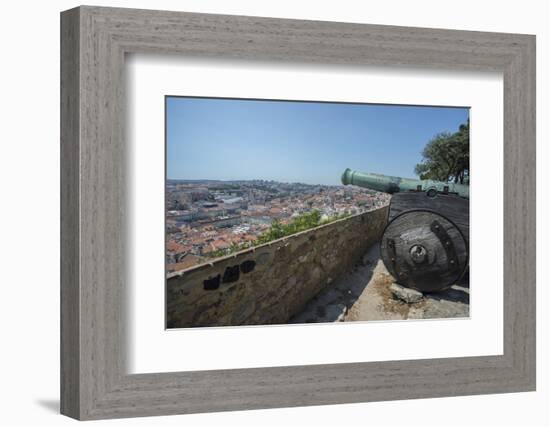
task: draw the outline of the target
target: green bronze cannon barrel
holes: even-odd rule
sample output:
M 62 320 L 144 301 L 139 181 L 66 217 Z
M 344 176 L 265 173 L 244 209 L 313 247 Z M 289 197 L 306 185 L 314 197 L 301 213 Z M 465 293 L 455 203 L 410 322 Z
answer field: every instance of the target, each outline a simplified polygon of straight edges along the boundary
M 415 191 L 422 191 L 428 193 L 451 193 L 465 198 L 469 198 L 469 186 L 460 184 L 443 182 L 430 180 L 417 180 L 405 178 L 388 176 L 380 174 L 359 172 L 347 168 L 342 175 L 341 181 L 345 185 L 355 185 L 374 190 L 391 194 L 400 192 Z
M 424 292 L 434 292 L 446 289 L 459 282 L 465 274 L 469 261 L 469 187 L 465 185 L 428 180 L 417 180 L 370 173 L 361 173 L 347 168 L 342 176 L 342 183 L 355 185 L 369 189 L 392 194 L 388 214 L 388 222 L 380 242 L 380 255 L 387 270 L 397 283 Z

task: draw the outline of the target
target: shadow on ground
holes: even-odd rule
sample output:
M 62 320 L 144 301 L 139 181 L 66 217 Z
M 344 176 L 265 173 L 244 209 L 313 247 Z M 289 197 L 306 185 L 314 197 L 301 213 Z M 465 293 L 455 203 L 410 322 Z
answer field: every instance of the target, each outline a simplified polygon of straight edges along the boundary
M 60 403 L 58 399 L 39 399 L 35 401 L 35 403 L 45 409 L 51 412 L 58 413 L 60 413 Z
M 425 297 L 431 299 L 439 301 L 446 300 L 444 301 L 459 302 L 465 304 L 469 304 L 470 297 L 468 288 L 464 287 L 460 285 L 456 285 L 442 292 L 425 294 Z
M 374 244 L 363 258 L 361 264 L 354 267 L 353 271 L 345 276 L 335 280 L 328 289 L 320 293 L 310 301 L 308 303 L 302 312 L 292 318 L 289 323 L 301 323 L 334 322 L 344 320 L 345 315 L 363 294 L 374 276 L 379 258 L 379 248 L 378 244 Z
M 390 286 L 394 280 L 384 266 L 380 258 L 379 245 L 375 243 L 368 251 L 358 265 L 346 275 L 336 280 L 325 290 L 318 295 L 307 304 L 302 312 L 292 318 L 289 323 L 310 323 L 325 322 L 412 319 L 456 318 L 469 317 L 469 287 L 467 274 L 461 283 L 442 292 L 425 294 L 421 301 L 414 303 L 407 303 L 395 297 L 390 290 Z

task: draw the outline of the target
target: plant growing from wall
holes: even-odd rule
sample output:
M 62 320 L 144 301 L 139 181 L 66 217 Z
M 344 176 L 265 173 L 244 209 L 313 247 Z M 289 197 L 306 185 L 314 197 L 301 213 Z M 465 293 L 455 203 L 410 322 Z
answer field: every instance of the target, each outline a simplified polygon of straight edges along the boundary
M 262 234 L 254 241 L 250 243 L 248 242 L 240 244 L 236 243 L 232 243 L 230 247 L 226 249 L 221 249 L 211 252 L 206 255 L 209 258 L 216 258 L 231 254 L 248 248 L 266 243 L 322 225 L 350 216 L 351 215 L 346 213 L 334 215 L 327 218 L 321 218 L 321 213 L 317 210 L 312 210 L 296 217 L 288 223 L 284 224 L 276 218 L 272 223 L 269 229 Z

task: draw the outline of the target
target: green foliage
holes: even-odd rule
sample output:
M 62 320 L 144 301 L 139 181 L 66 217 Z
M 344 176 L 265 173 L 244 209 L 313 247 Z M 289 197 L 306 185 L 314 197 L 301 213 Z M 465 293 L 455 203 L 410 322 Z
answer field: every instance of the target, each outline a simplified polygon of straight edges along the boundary
M 314 210 L 298 216 L 288 223 L 284 224 L 276 218 L 272 223 L 269 229 L 259 236 L 254 242 L 238 244 L 234 243 L 227 249 L 221 249 L 205 254 L 209 258 L 216 258 L 231 254 L 251 247 L 267 243 L 280 238 L 287 236 L 338 220 L 350 216 L 350 214 L 345 213 L 322 219 L 319 210 Z
M 217 258 L 237 252 L 245 249 L 251 246 L 251 244 L 247 242 L 246 243 L 242 243 L 240 244 L 236 243 L 232 243 L 229 248 L 224 249 L 220 249 L 210 252 L 204 255 L 208 258 Z
M 209 258 L 216 258 L 221 257 L 227 254 L 227 249 L 220 249 L 213 251 L 203 255 L 206 257 Z
M 299 215 L 287 224 L 282 224 L 280 220 L 274 220 L 271 226 L 268 230 L 258 237 L 255 244 L 263 244 L 271 241 L 315 227 L 320 225 L 321 213 L 314 209 L 313 211 Z
M 460 125 L 459 130 L 454 133 L 441 133 L 434 136 L 425 147 L 422 152 L 423 159 L 421 163 L 417 164 L 415 168 L 415 173 L 422 179 L 431 179 L 445 182 L 452 181 L 456 183 L 467 184 L 469 180 L 469 120 L 464 124 Z
M 343 219 L 352 215 L 348 213 L 341 213 L 321 220 L 319 225 L 322 225 L 330 223 L 340 219 Z

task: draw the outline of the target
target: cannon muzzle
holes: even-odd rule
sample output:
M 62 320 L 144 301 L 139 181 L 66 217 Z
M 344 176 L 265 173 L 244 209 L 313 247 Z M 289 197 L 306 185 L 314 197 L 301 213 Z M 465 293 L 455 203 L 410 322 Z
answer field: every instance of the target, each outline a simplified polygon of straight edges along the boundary
M 356 185 L 365 188 L 391 194 L 400 192 L 415 191 L 421 191 L 425 192 L 429 195 L 440 193 L 449 194 L 455 194 L 465 198 L 469 198 L 469 186 L 461 184 L 443 182 L 431 180 L 417 180 L 405 178 L 389 176 L 373 173 L 365 173 L 352 170 L 347 168 L 342 175 L 341 181 L 345 185 Z

